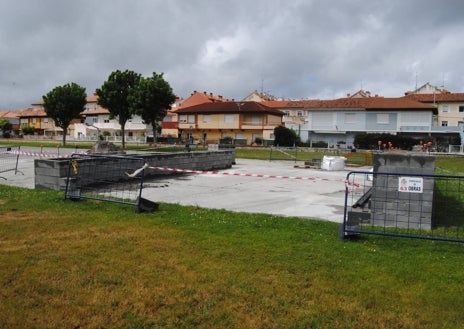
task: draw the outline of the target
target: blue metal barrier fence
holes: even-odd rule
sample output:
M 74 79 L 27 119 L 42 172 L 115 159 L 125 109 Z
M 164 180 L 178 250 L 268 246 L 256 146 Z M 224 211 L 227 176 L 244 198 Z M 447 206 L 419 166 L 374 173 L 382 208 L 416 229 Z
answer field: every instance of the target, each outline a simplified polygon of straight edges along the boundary
M 446 175 L 423 175 L 361 171 L 352 171 L 347 174 L 346 181 L 344 216 L 340 231 L 342 238 L 355 236 L 362 234 L 372 234 L 392 236 L 464 242 L 464 176 Z

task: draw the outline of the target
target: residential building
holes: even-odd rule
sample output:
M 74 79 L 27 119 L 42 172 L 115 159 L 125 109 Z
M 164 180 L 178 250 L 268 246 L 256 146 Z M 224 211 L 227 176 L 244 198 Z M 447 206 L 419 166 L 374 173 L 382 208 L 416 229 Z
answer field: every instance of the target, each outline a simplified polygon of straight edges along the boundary
M 275 127 L 283 124 L 282 120 L 283 114 L 282 112 L 257 102 L 242 102 L 229 101 L 223 102 L 206 103 L 187 107 L 181 107 L 174 110 L 179 119 L 178 129 L 182 140 L 195 140 L 201 143 L 218 143 L 219 139 L 231 138 L 238 144 L 251 144 L 258 140 L 269 141 L 274 139 L 273 133 Z
M 452 126 L 456 127 L 464 124 L 464 93 L 453 93 L 443 88 L 439 88 L 426 83 L 425 85 L 411 92 L 406 92 L 404 98 L 411 99 L 427 104 L 435 106 L 438 111 L 434 121 L 434 125 L 443 127 Z
M 347 94 L 347 98 L 365 98 L 372 97 L 370 91 L 366 91 L 362 89 L 361 89 L 353 94 Z M 378 95 L 374 96 L 377 97 L 378 97 Z
M 449 93 L 451 92 L 447 90 L 443 87 L 445 86 L 438 87 L 432 85 L 428 82 L 423 85 L 419 87 L 412 91 L 409 91 L 405 92 L 405 95 L 422 94 L 442 94 Z
M 19 123 L 21 128 L 29 127 L 34 129 L 34 135 L 41 136 L 49 138 L 62 135 L 62 129 L 54 125 L 54 120 L 49 117 L 46 113 L 43 108 L 38 107 L 37 104 L 33 104 L 33 107 L 25 109 L 18 111 Z
M 421 135 L 430 134 L 434 116 L 438 112 L 434 106 L 403 98 L 363 97 L 361 98 L 344 98 L 332 100 L 319 100 L 297 101 L 288 104 L 293 110 L 297 108 L 305 114 L 303 124 L 288 123 L 286 126 L 298 132 L 303 142 L 326 142 L 330 147 L 343 146 L 349 147 L 353 144 L 356 134 L 367 132 L 372 133 L 385 133 L 396 134 L 400 132 Z M 279 106 L 281 110 L 285 111 L 285 107 Z
M 161 124 L 162 131 L 161 132 L 161 136 L 167 138 L 177 138 L 181 135 L 178 127 L 179 123 L 178 115 L 176 111 L 180 108 L 184 108 L 201 104 L 212 103 L 220 103 L 229 101 L 229 100 L 220 95 L 214 95 L 213 93 L 201 92 L 193 91 L 189 97 L 185 99 L 179 98 L 172 104 L 171 109 L 167 111 L 167 114 L 163 120 Z
M 81 113 L 82 119 L 79 123 L 75 123 L 72 136 L 78 140 L 94 140 L 98 138 L 104 138 L 111 141 L 122 141 L 121 130 L 121 126 L 116 118 L 112 118 L 108 109 L 101 107 L 97 101 L 99 97 L 95 94 L 86 98 L 85 110 Z M 153 134 L 151 126 L 145 124 L 140 116 L 135 116 L 126 122 L 125 127 L 125 140 L 129 142 L 132 141 L 145 141 L 148 136 L 152 136 Z
M 247 101 L 266 102 L 279 100 L 278 98 L 266 93 L 260 92 L 259 92 L 255 90 L 255 91 L 249 94 L 249 95 L 242 99 L 242 101 Z
M 19 133 L 19 128 L 20 130 L 18 111 L 2 110 L 0 110 L 0 119 L 4 119 L 8 121 L 11 125 L 12 128 L 11 133 L 12 136 L 20 134 Z M 0 129 L 0 137 L 3 137 L 3 133 Z
M 201 92 L 193 91 L 190 96 L 186 99 L 179 103 L 179 107 L 186 107 L 207 103 L 213 103 L 230 101 L 231 100 L 227 99 L 220 95 L 214 95 L 213 93 L 209 93 L 205 91 Z

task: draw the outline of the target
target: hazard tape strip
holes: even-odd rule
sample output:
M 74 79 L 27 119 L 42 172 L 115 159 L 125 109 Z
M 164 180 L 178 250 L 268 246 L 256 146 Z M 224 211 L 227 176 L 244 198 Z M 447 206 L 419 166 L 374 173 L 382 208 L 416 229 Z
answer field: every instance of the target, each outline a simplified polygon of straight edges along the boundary
M 316 181 L 340 181 L 344 182 L 346 186 L 353 186 L 358 187 L 361 185 L 354 182 L 350 182 L 346 180 L 334 180 L 326 178 L 296 176 L 276 175 L 245 173 L 233 172 L 211 171 L 188 169 L 175 168 L 156 166 L 150 166 L 146 165 L 139 169 L 150 169 L 154 170 L 181 173 L 188 173 L 208 175 L 238 176 L 262 178 L 279 179 L 301 180 Z M 69 158 L 73 156 L 71 154 L 67 155 L 60 155 L 47 153 L 43 153 L 19 151 L 10 151 L 6 153 L 16 154 L 36 157 L 53 158 Z M 131 174 L 127 174 L 128 176 L 133 177 L 139 172 Z M 80 154 L 87 154 L 87 152 L 81 152 Z
M 72 154 L 65 155 L 61 155 L 49 153 L 41 153 L 25 151 L 8 151 L 7 153 L 16 155 L 20 155 L 36 157 L 45 158 L 68 158 L 72 157 Z M 80 153 L 73 153 L 76 154 L 87 154 L 86 152 L 82 152 Z
M 153 170 L 173 172 L 180 173 L 189 173 L 207 175 L 216 175 L 231 176 L 254 177 L 259 178 L 282 179 L 298 180 L 319 181 L 334 181 L 343 182 L 348 185 L 353 185 L 359 188 L 359 184 L 350 182 L 346 180 L 338 180 L 325 178 L 313 177 L 294 176 L 280 175 L 257 174 L 249 173 L 230 172 L 214 171 L 207 171 L 187 169 L 173 168 L 168 167 L 152 166 L 145 166 L 144 168 Z

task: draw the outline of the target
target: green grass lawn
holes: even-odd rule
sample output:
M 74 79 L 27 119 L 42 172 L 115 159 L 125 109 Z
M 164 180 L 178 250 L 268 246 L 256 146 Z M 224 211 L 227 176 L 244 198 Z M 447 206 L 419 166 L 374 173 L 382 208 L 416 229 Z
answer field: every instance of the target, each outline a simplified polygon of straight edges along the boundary
M 455 243 L 372 236 L 364 236 L 357 241 L 343 242 L 337 235 L 337 223 L 266 215 L 238 213 L 161 203 L 159 212 L 138 214 L 132 207 L 118 204 L 87 201 L 65 201 L 61 192 L 15 188 L 0 185 L 0 302 L 0 328 L 420 328 L 464 328 L 464 297 L 463 244 Z

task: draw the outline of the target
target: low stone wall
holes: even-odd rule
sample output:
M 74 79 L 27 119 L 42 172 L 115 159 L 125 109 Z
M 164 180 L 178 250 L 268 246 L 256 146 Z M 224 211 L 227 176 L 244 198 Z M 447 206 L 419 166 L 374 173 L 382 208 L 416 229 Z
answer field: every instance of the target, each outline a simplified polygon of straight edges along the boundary
M 207 171 L 225 169 L 231 168 L 235 161 L 235 150 L 220 150 L 216 151 L 173 153 L 156 153 L 128 154 L 127 157 L 136 157 L 143 158 L 149 166 L 174 168 L 196 170 L 203 170 Z M 69 164 L 69 159 L 36 159 L 34 163 L 35 175 L 35 188 L 44 188 L 58 190 L 65 190 Z M 152 177 L 162 175 L 170 174 L 170 172 L 153 170 L 145 170 L 145 177 Z M 91 159 L 103 167 L 108 164 L 107 159 L 98 157 Z M 112 160 L 117 161 L 117 158 Z

